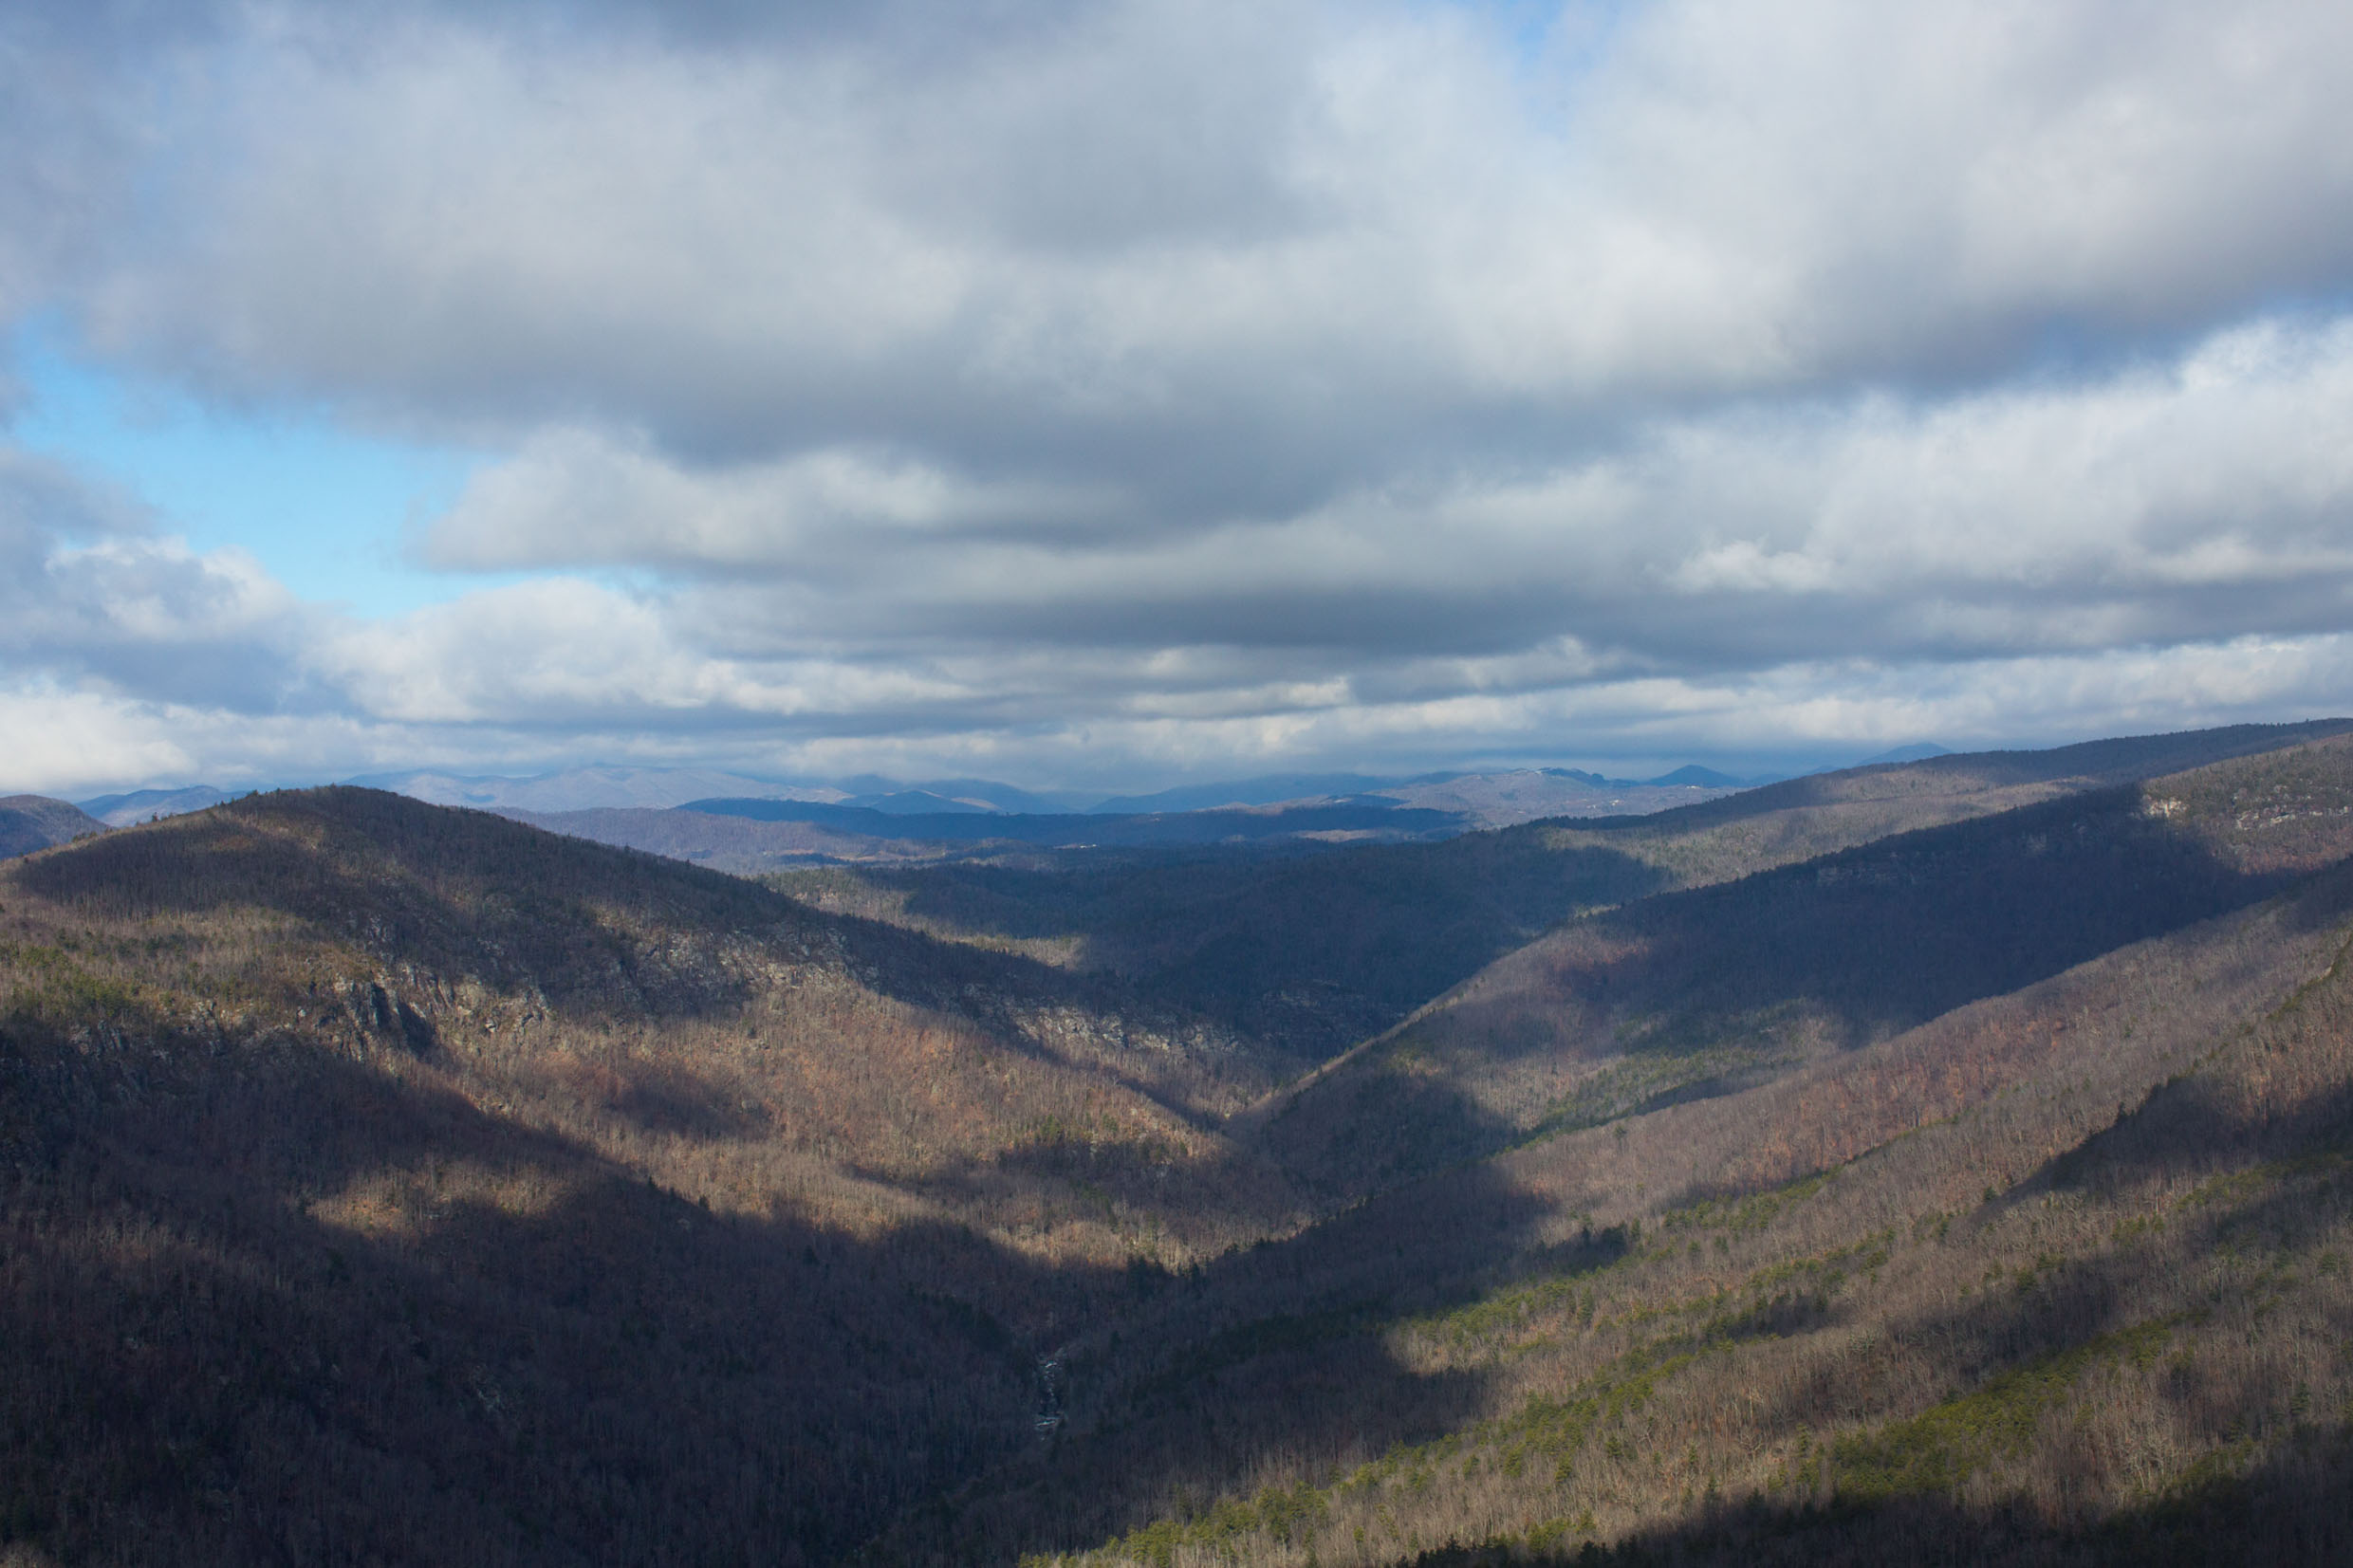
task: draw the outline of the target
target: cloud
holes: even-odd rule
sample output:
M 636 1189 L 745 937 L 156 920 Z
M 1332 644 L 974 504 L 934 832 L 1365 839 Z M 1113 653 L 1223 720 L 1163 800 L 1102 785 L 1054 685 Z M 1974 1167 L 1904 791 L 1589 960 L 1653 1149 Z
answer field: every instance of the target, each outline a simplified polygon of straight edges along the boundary
M 772 768 L 1007 766 L 1039 779 L 1295 759 L 1431 761 L 1686 752 L 1791 756 L 1839 741 L 2007 740 L 2341 708 L 2353 562 L 2353 322 L 2296 319 L 2223 331 L 2179 356 L 2095 378 L 1925 400 L 1865 393 L 1838 403 L 1754 406 L 1636 427 L 1620 448 L 1552 471 L 1386 486 L 1289 517 L 1134 535 L 1084 527 L 1048 504 L 865 452 L 690 468 L 638 441 L 561 429 L 479 473 L 428 544 L 484 564 L 662 568 L 632 586 L 560 572 L 373 622 L 301 606 L 241 552 L 194 553 L 53 468 L 15 460 L 15 657 L 103 698 L 211 710 L 213 733 L 278 732 L 307 712 L 343 754 L 495 766 L 519 754 L 713 755 Z M 38 515 L 101 537 L 74 544 Z
M 218 703 L 244 708 L 293 699 L 285 657 L 302 640 L 304 614 L 292 597 L 242 550 L 197 556 L 177 540 L 153 537 L 154 518 L 128 495 L 49 460 L 0 445 L 0 657 L 48 675 L 92 679 L 162 700 Z
M 996 10 L 946 55 L 889 21 L 716 46 L 631 28 L 532 27 L 445 11 L 264 10 L 220 52 L 186 51 L 142 68 L 171 84 L 171 187 L 72 296 L 100 341 L 240 390 L 311 390 L 418 418 L 517 428 L 590 414 L 690 452 L 771 454 L 843 442 L 908 446 L 965 464 L 1043 463 L 1149 484 L 1170 506 L 1347 483 L 1384 451 L 1552 442 L 1561 416 L 1603 417 L 1625 396 L 1684 397 L 1997 371 L 2044 354 L 2054 331 L 2126 342 L 2333 286 L 2353 257 L 2353 145 L 2336 84 L 2353 24 L 2305 5 L 2202 6 L 1657 6 L 1628 9 L 1598 54 L 1529 58 L 1449 7 L 1129 5 Z
M 84 351 L 227 409 L 322 408 L 355 428 L 465 443 L 485 456 L 456 506 L 417 530 L 418 559 L 446 572 L 522 575 L 415 615 L 368 622 L 297 602 L 250 556 L 192 550 L 101 487 L 0 454 L 9 678 L 107 712 L 212 713 L 210 734 L 282 737 L 315 723 L 320 756 L 724 752 L 737 761 L 1016 763 L 1030 780 L 1237 757 L 1445 760 L 1558 745 L 1664 750 L 2026 735 L 2332 706 L 2353 598 L 2353 106 L 2342 90 L 2353 15 L 2291 0 L 1864 5 L 1858 0 L 1566 6 L 1531 32 L 1448 4 L 638 4 L 143 5 L 16 7 L 0 39 L 0 315 L 62 320 Z
M 424 543 L 424 559 L 438 567 L 477 570 L 605 563 L 698 571 L 849 572 L 871 551 L 923 545 L 950 536 L 1046 539 L 1084 527 L 1096 532 L 1121 501 L 1108 487 L 969 480 L 922 462 L 877 451 L 828 450 L 714 471 L 693 471 L 664 457 L 642 439 L 614 439 L 587 430 L 559 427 L 535 434 L 513 457 L 475 476 L 455 507 L 431 526 Z
M 1007 487 L 841 451 L 741 466 L 684 466 L 633 442 L 566 430 L 480 473 L 429 540 L 435 557 L 477 565 L 629 563 L 696 577 L 676 599 L 748 653 L 844 641 L 881 648 L 1023 642 L 1096 650 L 1227 645 L 1290 662 L 1511 657 L 1571 638 L 1585 668 L 1754 667 L 1794 659 L 1971 657 L 2338 629 L 2353 613 L 2353 320 L 2272 320 L 2214 335 L 2171 362 L 2135 364 L 2100 378 L 1922 399 L 1872 392 L 1635 425 L 1616 446 L 1548 470 L 1386 480 L 1297 513 L 1156 530 L 1084 525 L 1108 507 L 1084 492 Z

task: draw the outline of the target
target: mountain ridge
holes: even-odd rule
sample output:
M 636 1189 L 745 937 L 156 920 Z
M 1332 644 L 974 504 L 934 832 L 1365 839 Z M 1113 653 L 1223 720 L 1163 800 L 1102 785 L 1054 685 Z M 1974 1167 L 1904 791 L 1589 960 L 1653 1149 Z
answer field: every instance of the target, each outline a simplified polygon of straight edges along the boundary
M 1010 848 L 984 858 L 744 878 L 364 788 L 274 792 L 48 847 L 0 869 L 0 1538 L 31 1561 L 324 1560 L 1228 1563 L 1890 1560 L 1932 1520 L 1965 1555 L 2066 1564 L 2196 1558 L 2217 1539 L 2324 1559 L 2341 1547 L 2353 1457 L 2353 1365 L 2333 1354 L 2353 1293 L 2353 724 L 2327 722 L 1893 764 L 1638 818 L 1550 820 L 1419 843 L 1271 851 Z

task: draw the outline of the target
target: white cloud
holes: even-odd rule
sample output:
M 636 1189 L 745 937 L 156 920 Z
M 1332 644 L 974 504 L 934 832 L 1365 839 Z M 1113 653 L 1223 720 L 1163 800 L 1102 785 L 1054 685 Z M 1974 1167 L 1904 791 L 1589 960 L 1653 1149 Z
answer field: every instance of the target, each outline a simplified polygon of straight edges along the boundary
M 1532 45 L 1467 7 L 1291 3 L 719 10 L 656 7 L 326 6 L 190 6 L 166 28 L 36 4 L 0 22 L 0 316 L 50 311 L 129 373 L 174 378 L 222 407 L 324 406 L 359 426 L 461 437 L 490 455 L 418 549 L 439 568 L 542 575 L 371 623 L 296 603 L 250 556 L 189 550 L 118 496 L 0 452 L 0 658 L 41 702 L 94 703 L 91 733 L 133 737 L 145 713 L 278 757 L 311 724 L 323 760 L 405 746 L 440 760 L 639 749 L 1024 766 L 1029 778 L 1235 757 L 1441 760 L 1484 749 L 1749 747 L 2011 737 L 2340 707 L 2338 642 L 2353 616 L 2353 323 L 2325 305 L 2353 282 L 2353 13 L 2293 0 L 1873 5 L 1848 0 L 1571 7 Z
M 79 293 L 103 341 L 246 385 L 293 384 L 408 407 L 418 416 L 542 417 L 584 406 L 674 440 L 784 450 L 843 438 L 973 451 L 1040 447 L 1074 463 L 1110 434 L 1222 436 L 1261 424 L 1352 462 L 1428 417 L 1659 390 L 1709 394 L 2011 362 L 2055 320 L 2103 334 L 2233 315 L 2340 277 L 2352 255 L 2353 139 L 2340 87 L 2353 20 L 2306 4 L 2026 5 L 1673 4 L 1629 9 L 1597 57 L 1536 64 L 1446 8 L 1130 3 L 968 39 L 950 62 L 890 31 L 726 48 L 658 47 L 639 34 L 498 28 L 432 11 L 380 22 L 288 10 L 240 33 L 224 74 L 213 54 L 173 57 L 173 194 Z
M 1966 656 L 2335 628 L 2353 613 L 2353 319 L 2269 321 L 2214 335 L 2170 363 L 2140 363 L 2101 378 L 1907 400 L 1875 393 L 1635 425 L 1614 449 L 1549 470 L 1385 482 L 1290 515 L 1230 518 L 1175 530 L 1084 523 L 1084 498 L 980 485 L 839 452 L 739 467 L 686 468 L 634 443 L 566 431 L 486 471 L 440 526 L 432 548 L 483 564 L 621 563 L 700 571 L 711 581 L 677 600 L 748 654 L 827 644 L 878 655 L 989 642 L 1104 649 L 1232 645 L 1293 667 L 1342 648 L 1369 679 L 1389 660 L 1515 659 L 1569 638 L 1586 667 L 1724 661 L 1751 665 L 1805 658 Z
M 951 533 L 1037 536 L 1100 523 L 1119 503 L 1107 489 L 966 481 L 928 465 L 877 452 L 835 449 L 712 471 L 682 469 L 640 440 L 616 440 L 573 427 L 536 433 L 513 457 L 476 475 L 450 513 L 436 521 L 424 544 L 425 559 L 439 566 L 476 569 L 606 563 L 701 569 L 751 569 L 808 576 L 856 573 L 864 556 L 925 546 Z

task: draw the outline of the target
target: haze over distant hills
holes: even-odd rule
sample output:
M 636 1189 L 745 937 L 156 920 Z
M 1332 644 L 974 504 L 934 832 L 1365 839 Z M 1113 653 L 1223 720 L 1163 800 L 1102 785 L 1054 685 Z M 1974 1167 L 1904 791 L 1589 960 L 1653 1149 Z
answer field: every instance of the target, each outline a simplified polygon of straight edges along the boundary
M 415 771 L 370 775 L 348 782 L 434 802 L 499 812 L 554 830 L 744 874 L 827 863 L 880 864 L 942 859 L 1010 846 L 1130 848 L 1245 843 L 1269 848 L 1427 839 L 1554 817 L 1634 816 L 1693 804 L 1771 782 L 1688 765 L 1650 780 L 1628 781 L 1566 767 L 1440 772 L 1394 781 L 1364 774 L 1276 774 L 1124 797 L 1037 793 L 989 780 L 959 778 L 908 784 L 869 776 L 821 784 L 786 782 L 709 769 L 597 766 L 523 777 Z M 233 798 L 233 792 L 200 784 L 92 798 L 81 808 L 105 825 L 120 826 L 204 808 Z M 1936 756 L 1944 749 L 1925 743 L 1883 754 L 1863 766 Z M 53 840 L 22 835 L 21 853 Z
M 108 824 L 70 803 L 39 796 L 18 795 L 0 798 L 0 858 L 22 855 L 69 841 L 84 834 L 101 831 Z
M 1745 778 L 1688 766 L 1660 777 L 1638 781 L 1561 767 L 1441 772 L 1397 779 L 1354 773 L 1278 774 L 1180 786 L 1146 795 L 1109 796 L 1081 791 L 1034 791 L 994 781 L 964 777 L 906 782 L 866 775 L 829 781 L 791 781 L 704 768 L 595 766 L 525 776 L 456 774 L 428 769 L 366 774 L 340 782 L 393 791 L 433 803 L 540 812 L 597 809 L 661 809 L 713 798 L 796 800 L 870 809 L 896 816 L 990 812 L 1030 815 L 1090 814 L 1139 815 L 1379 796 L 1418 805 L 1426 793 L 1454 785 L 1474 790 L 1481 780 L 1511 780 L 1524 793 L 1532 780 L 1550 780 L 1563 802 L 1579 802 L 1581 786 L 1617 791 L 1633 810 L 1658 809 L 1645 797 L 1624 793 L 1653 787 L 1742 788 L 1779 777 Z M 240 794 L 199 784 L 105 795 L 79 802 L 85 811 L 117 823 L 199 808 Z M 1684 803 L 1687 797 L 1661 798 L 1669 803 Z
M 833 801 L 843 799 L 844 792 L 818 786 L 805 787 L 709 769 L 594 766 L 528 777 L 467 776 L 427 771 L 398 772 L 360 776 L 343 782 L 360 786 L 383 789 L 430 802 L 492 810 L 510 809 L 555 811 L 606 807 L 664 808 L 713 794 L 755 794 L 767 797 Z
M 830 802 L 764 797 L 692 801 L 667 811 L 608 810 L 514 814 L 548 829 L 687 858 L 719 869 L 750 873 L 825 861 L 882 862 L 997 853 L 1019 845 L 1056 850 L 1128 850 L 1215 845 L 1293 849 L 1360 842 L 1401 843 L 1437 839 L 1548 817 L 1640 815 L 1721 798 L 1731 787 L 1688 782 L 1628 785 L 1557 769 L 1521 769 L 1500 774 L 1452 774 L 1341 795 L 1284 796 L 1265 804 L 1222 804 L 1151 812 L 1012 812 L 989 810 L 976 796 L 952 801 L 917 789 Z M 1280 778 L 1243 792 L 1274 793 L 1304 781 Z
M 110 826 L 122 826 L 161 817 L 170 817 L 202 809 L 234 798 L 236 793 L 203 784 L 165 789 L 145 789 L 93 798 L 77 802 L 82 810 Z
M 1355 774 L 1272 775 L 1125 797 L 1039 793 L 991 781 L 964 777 L 906 784 L 869 776 L 822 784 L 787 782 L 708 769 L 600 766 L 522 777 L 413 771 L 367 775 L 344 782 L 435 803 L 503 812 L 560 830 L 745 872 L 819 860 L 869 860 L 937 856 L 948 846 L 995 840 L 1049 844 L 1372 839 L 1396 841 L 1563 815 L 1637 814 L 1682 805 L 1755 783 L 1692 766 L 1640 784 L 1566 768 L 1437 773 L 1398 781 Z M 80 803 L 91 816 L 115 827 L 196 810 L 232 799 L 234 792 L 199 784 L 95 797 Z M 783 824 L 753 832 L 701 821 L 713 814 Z M 696 810 L 694 821 L 656 817 L 683 807 Z M 1238 811 L 1253 815 L 1203 820 L 1196 813 Z

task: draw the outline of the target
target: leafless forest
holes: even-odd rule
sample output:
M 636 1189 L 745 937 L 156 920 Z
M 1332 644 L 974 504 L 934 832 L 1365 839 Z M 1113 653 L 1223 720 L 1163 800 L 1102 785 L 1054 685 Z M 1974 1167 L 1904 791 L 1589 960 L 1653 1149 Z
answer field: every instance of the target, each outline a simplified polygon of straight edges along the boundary
M 25 857 L 0 878 L 0 1562 L 1195 1563 L 2331 1561 L 2353 1552 L 2353 742 L 2319 725 L 1893 766 L 1774 786 L 1671 814 L 1290 855 L 1035 855 L 741 878 L 361 789 L 273 794 Z

